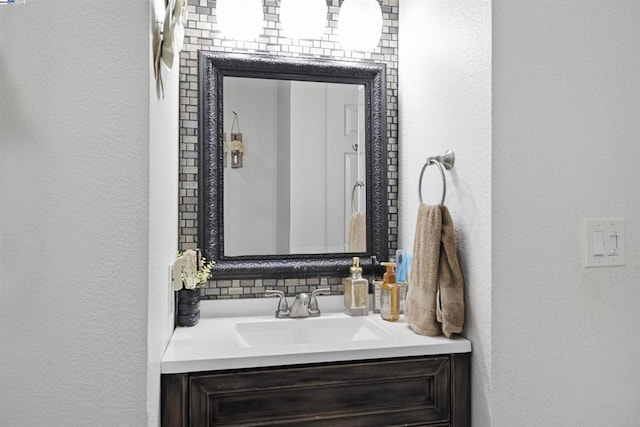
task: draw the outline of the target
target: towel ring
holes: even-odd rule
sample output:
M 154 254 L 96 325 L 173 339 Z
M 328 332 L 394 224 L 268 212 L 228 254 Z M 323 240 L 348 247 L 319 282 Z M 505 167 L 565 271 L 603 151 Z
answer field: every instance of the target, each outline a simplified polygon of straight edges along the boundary
M 438 156 L 428 157 L 425 163 L 422 168 L 420 175 L 419 182 L 419 200 L 421 204 L 423 204 L 422 191 L 422 186 L 423 176 L 426 169 L 430 164 L 435 164 L 440 171 L 442 178 L 443 188 L 441 204 L 444 205 L 445 200 L 446 196 L 446 180 L 444 172 L 444 169 L 449 170 L 453 168 L 455 161 L 455 157 L 454 153 L 449 149 L 444 155 Z
M 355 204 L 355 199 L 356 189 L 361 188 L 359 187 L 364 187 L 365 185 L 363 181 L 357 180 L 354 184 L 352 188 L 351 197 L 351 205 L 352 213 L 358 212 L 357 211 L 357 207 Z

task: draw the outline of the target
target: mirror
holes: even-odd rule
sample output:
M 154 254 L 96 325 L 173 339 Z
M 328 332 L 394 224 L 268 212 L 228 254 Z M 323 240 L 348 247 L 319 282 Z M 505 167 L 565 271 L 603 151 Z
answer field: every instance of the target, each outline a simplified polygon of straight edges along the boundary
M 346 274 L 352 256 L 360 256 L 365 269 L 370 267 L 370 257 L 374 255 L 380 260 L 387 258 L 388 247 L 385 68 L 383 64 L 355 63 L 233 55 L 200 51 L 199 56 L 199 123 L 200 153 L 199 230 L 200 246 L 207 258 L 216 261 L 216 279 L 231 278 L 341 276 Z
M 364 85 L 223 76 L 224 136 L 225 140 L 223 194 L 224 200 L 224 253 L 228 256 L 257 255 L 276 255 L 353 252 L 366 252 L 366 188 L 364 184 L 366 173 L 365 147 Z M 242 147 L 242 152 L 234 153 L 234 146 Z

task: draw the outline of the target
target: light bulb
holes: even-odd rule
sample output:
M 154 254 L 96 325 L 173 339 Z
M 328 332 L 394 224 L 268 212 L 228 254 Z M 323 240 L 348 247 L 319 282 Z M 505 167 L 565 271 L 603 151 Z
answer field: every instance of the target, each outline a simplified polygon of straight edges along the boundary
M 345 0 L 340 9 L 338 20 L 338 31 L 341 43 L 344 49 L 359 50 L 373 50 L 378 45 L 382 29 L 383 20 L 380 6 L 377 0 Z
M 326 0 L 281 0 L 280 13 L 280 20 L 284 35 L 293 39 L 321 39 L 327 24 L 327 7 Z
M 262 0 L 217 0 L 216 12 L 218 25 L 223 36 L 238 40 L 246 40 L 255 39 L 260 36 L 264 23 Z

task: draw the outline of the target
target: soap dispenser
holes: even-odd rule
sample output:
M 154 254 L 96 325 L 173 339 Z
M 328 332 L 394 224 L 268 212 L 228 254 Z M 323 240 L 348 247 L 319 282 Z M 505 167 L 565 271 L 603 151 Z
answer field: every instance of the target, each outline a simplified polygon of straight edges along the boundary
M 397 284 L 396 275 L 394 269 L 396 264 L 393 262 L 384 262 L 380 264 L 387 268 L 383 276 L 383 282 L 381 286 L 381 307 L 380 311 L 382 319 L 393 322 L 397 321 L 400 316 L 400 304 L 399 285 Z
M 344 312 L 352 316 L 364 316 L 368 315 L 368 280 L 362 277 L 362 270 L 359 257 L 353 257 L 353 262 L 350 270 L 351 276 L 344 281 Z

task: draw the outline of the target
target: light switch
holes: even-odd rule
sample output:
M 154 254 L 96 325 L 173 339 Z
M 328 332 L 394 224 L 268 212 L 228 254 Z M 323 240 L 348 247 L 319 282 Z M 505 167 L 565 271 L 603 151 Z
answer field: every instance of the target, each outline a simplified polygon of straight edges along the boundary
M 583 250 L 585 267 L 597 267 L 620 266 L 625 264 L 624 238 L 624 220 L 620 219 L 590 219 L 584 221 L 584 246 Z
M 608 256 L 617 256 L 618 254 L 617 247 L 618 249 L 618 235 L 617 231 L 609 231 L 609 235 Z
M 604 233 L 601 229 L 597 231 L 593 231 L 593 236 L 592 234 L 593 242 L 593 255 L 596 256 L 604 256 L 605 254 L 604 239 Z

